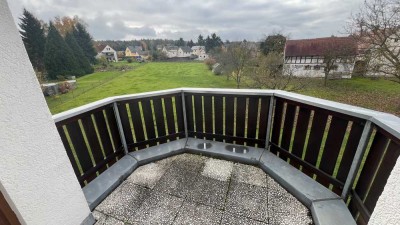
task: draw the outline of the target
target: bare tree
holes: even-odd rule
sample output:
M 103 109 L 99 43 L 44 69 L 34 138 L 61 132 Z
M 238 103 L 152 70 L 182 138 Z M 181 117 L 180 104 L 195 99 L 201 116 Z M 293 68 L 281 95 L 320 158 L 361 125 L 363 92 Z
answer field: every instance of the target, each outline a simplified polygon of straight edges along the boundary
M 221 65 L 222 69 L 227 76 L 227 78 L 232 77 L 235 81 L 238 89 L 240 88 L 241 82 L 247 68 L 250 62 L 256 57 L 257 51 L 257 47 L 254 43 L 246 42 L 242 42 L 238 43 L 234 43 L 229 45 L 227 49 L 216 56 L 217 62 Z
M 263 54 L 259 54 L 259 56 L 254 60 L 252 65 L 246 70 L 246 85 L 251 88 L 266 89 L 278 89 L 292 91 L 300 90 L 306 86 L 306 79 L 303 79 L 295 77 L 293 69 L 283 64 L 283 54 L 276 52 L 271 52 L 266 56 Z
M 342 71 L 338 73 L 350 73 L 351 69 L 354 65 L 355 59 L 357 52 L 357 46 L 353 39 L 349 38 L 332 38 L 330 42 L 325 43 L 322 47 L 322 51 L 323 61 L 320 65 L 324 70 L 324 85 L 327 86 L 327 82 L 328 78 L 332 75 L 332 71 L 336 71 L 337 70 Z
M 400 0 L 366 0 L 357 14 L 352 15 L 351 21 L 346 30 L 351 33 L 354 38 L 358 41 L 360 46 L 365 54 L 365 60 L 367 60 L 367 70 L 372 75 L 382 75 L 396 78 L 396 82 L 400 83 L 400 31 Z

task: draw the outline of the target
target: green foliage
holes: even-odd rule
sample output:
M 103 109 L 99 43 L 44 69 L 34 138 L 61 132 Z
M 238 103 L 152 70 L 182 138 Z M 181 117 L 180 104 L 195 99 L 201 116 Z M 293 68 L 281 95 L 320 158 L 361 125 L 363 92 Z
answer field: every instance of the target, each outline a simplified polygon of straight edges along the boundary
M 205 41 L 202 35 L 201 34 L 198 36 L 198 40 L 197 45 L 204 46 L 205 46 Z
M 195 45 L 193 41 L 191 39 L 187 44 L 187 46 L 191 48 L 192 47 Z
M 81 69 L 79 67 L 77 60 L 74 55 L 72 51 L 58 32 L 51 22 L 50 24 L 48 34 L 45 47 L 44 61 L 46 69 L 48 74 L 48 78 L 52 79 L 56 79 L 58 75 L 66 76 L 67 75 L 83 75 L 85 72 Z
M 21 30 L 20 33 L 26 49 L 30 60 L 35 70 L 40 71 L 44 71 L 44 61 L 45 39 L 44 30 L 41 22 L 28 11 L 24 9 L 23 15 L 20 19 L 21 21 L 19 25 Z
M 134 62 L 133 61 L 132 58 L 127 58 L 127 62 L 130 63 Z
M 87 31 L 85 27 L 85 26 L 78 22 L 76 25 L 74 31 L 73 29 L 73 34 L 78 44 L 81 48 L 82 49 L 84 54 L 89 61 L 89 62 L 93 64 L 97 62 L 96 61 L 95 57 L 97 53 L 96 52 L 93 45 L 93 40 L 89 33 Z
M 176 42 L 176 46 L 185 46 L 185 40 L 184 42 L 183 38 L 181 38 Z
M 272 52 L 279 53 L 283 54 L 285 46 L 286 41 L 286 37 L 281 34 L 274 34 L 276 35 L 271 35 L 266 38 L 260 45 L 260 48 L 263 54 L 267 56 L 268 54 Z
M 78 63 L 81 70 L 82 69 L 84 71 L 84 75 L 85 74 L 93 73 L 93 68 L 90 64 L 89 60 L 85 57 L 84 53 L 80 46 L 78 44 L 73 34 L 71 33 L 67 33 L 65 39 L 65 41 L 71 50 L 72 50 L 73 54 L 77 60 Z
M 208 36 L 207 37 L 205 41 L 205 45 L 206 51 L 208 54 L 209 52 L 218 48 L 222 46 L 223 42 L 222 42 L 221 38 L 214 33 L 210 36 L 212 37 Z

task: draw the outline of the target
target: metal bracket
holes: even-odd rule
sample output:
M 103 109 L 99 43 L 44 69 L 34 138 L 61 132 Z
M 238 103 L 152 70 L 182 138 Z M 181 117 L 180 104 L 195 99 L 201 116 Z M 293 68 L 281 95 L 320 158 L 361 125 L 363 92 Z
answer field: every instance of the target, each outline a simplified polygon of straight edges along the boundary
M 125 136 L 124 133 L 120 116 L 117 103 L 115 101 L 113 104 L 114 114 L 115 112 L 115 117 L 116 119 L 119 132 L 121 141 L 123 145 L 125 154 L 128 154 L 128 149 Z
M 341 195 L 342 199 L 346 200 L 352 187 L 352 185 L 357 175 L 357 172 L 362 161 L 365 152 L 372 133 L 372 125 L 371 121 L 367 121 L 364 127 L 364 129 L 361 137 L 350 169 Z

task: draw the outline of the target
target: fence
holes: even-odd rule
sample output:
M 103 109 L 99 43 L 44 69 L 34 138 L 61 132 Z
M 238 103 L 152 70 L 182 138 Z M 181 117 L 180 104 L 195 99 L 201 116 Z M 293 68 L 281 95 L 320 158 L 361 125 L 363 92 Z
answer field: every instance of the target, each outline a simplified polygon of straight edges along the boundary
M 55 122 L 76 175 L 81 185 L 84 186 L 108 168 L 127 152 L 136 151 L 146 151 L 147 147 L 158 145 L 174 140 L 190 137 L 249 146 L 267 149 L 342 197 L 346 202 L 358 224 L 367 224 L 371 214 L 400 153 L 400 132 L 397 126 L 400 125 L 400 119 L 391 115 L 342 104 L 281 91 L 202 89 L 173 89 L 170 90 L 109 98 L 53 116 Z

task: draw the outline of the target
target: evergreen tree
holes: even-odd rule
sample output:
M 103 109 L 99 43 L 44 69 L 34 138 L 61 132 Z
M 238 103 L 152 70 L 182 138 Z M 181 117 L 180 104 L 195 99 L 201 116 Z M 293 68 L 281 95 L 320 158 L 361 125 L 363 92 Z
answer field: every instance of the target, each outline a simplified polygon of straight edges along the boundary
M 49 28 L 48 34 L 45 47 L 44 60 L 45 66 L 48 74 L 48 78 L 53 79 L 57 79 L 57 75 L 84 75 L 84 70 L 80 69 L 77 60 L 73 54 L 71 50 L 66 43 L 52 23 L 50 23 Z
M 204 39 L 202 35 L 200 34 L 198 38 L 198 40 L 197 45 L 201 46 L 205 46 L 205 44 L 206 44 Z
M 268 36 L 262 43 L 261 41 L 260 48 L 261 50 L 264 55 L 268 55 L 268 54 L 273 52 L 283 54 L 286 42 L 286 37 L 281 34 L 275 34 Z
M 187 44 L 187 46 L 191 48 L 192 47 L 195 45 L 193 41 L 191 39 Z
M 185 40 L 184 42 L 183 38 L 180 38 L 176 43 L 177 46 L 185 46 Z
M 90 35 L 87 31 L 85 27 L 85 26 L 78 22 L 76 25 L 74 31 L 73 29 L 73 34 L 78 44 L 81 48 L 82 49 L 84 54 L 89 61 L 90 63 L 94 64 L 96 61 L 95 57 L 97 54 L 95 49 L 94 49 L 92 37 Z
M 44 68 L 44 53 L 45 45 L 46 41 L 42 25 L 39 20 L 35 17 L 28 10 L 24 9 L 23 15 L 20 19 L 21 21 L 19 25 L 21 30 L 20 33 L 30 60 L 35 70 L 43 72 Z
M 72 51 L 74 55 L 78 62 L 80 69 L 82 69 L 85 73 L 86 74 L 93 73 L 93 67 L 91 66 L 89 61 L 84 54 L 83 50 L 81 48 L 78 44 L 73 34 L 71 33 L 67 33 L 65 37 L 65 41 L 69 47 Z

